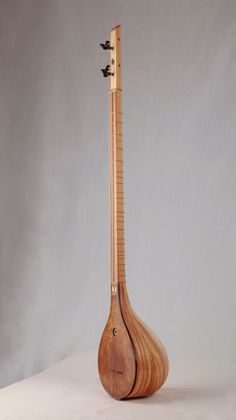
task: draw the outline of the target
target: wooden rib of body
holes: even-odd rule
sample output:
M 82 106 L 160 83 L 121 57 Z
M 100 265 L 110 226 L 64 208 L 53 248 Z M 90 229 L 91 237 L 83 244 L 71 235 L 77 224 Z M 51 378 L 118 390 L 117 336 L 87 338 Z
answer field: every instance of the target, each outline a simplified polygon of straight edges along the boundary
M 134 348 L 136 365 L 136 376 L 134 386 L 127 398 L 144 397 L 149 396 L 160 388 L 166 380 L 168 373 L 168 357 L 163 345 L 151 330 L 140 320 L 131 307 L 128 296 L 125 282 L 121 282 L 119 285 L 119 297 L 122 316 L 131 339 Z

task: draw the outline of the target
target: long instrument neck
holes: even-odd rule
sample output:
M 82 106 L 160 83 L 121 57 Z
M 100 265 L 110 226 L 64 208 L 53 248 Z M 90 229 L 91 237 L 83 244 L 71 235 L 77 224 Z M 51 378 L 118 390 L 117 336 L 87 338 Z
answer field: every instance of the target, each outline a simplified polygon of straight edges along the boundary
M 122 109 L 121 98 L 122 93 L 121 86 L 121 62 L 120 39 L 120 26 L 113 28 L 111 35 L 111 45 L 113 48 L 110 54 L 111 84 L 109 93 L 110 101 L 110 225 L 111 247 L 111 283 L 113 292 L 117 292 L 118 282 L 125 282 L 125 254 L 124 231 L 124 204 L 123 149 Z
M 110 220 L 111 224 L 110 228 L 111 240 L 111 273 L 112 285 L 116 286 L 121 281 L 125 281 L 125 255 L 124 232 L 124 196 L 123 173 L 123 143 L 122 124 L 121 101 L 121 91 L 117 89 L 110 91 Z

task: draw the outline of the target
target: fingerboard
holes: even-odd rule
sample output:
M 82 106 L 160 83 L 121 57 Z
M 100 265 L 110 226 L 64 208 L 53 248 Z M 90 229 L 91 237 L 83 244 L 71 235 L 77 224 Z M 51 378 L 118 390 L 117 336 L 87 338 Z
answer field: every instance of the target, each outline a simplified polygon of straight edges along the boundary
M 110 54 L 110 60 L 111 82 L 109 94 L 110 124 L 110 227 L 111 249 L 111 280 L 113 292 L 116 292 L 118 283 L 125 281 L 125 246 L 124 223 L 124 187 L 123 164 L 123 138 L 122 115 L 122 109 L 121 70 L 120 32 L 119 26 L 112 29 L 110 43 L 112 47 Z
M 125 248 L 124 225 L 124 188 L 123 165 L 123 134 L 122 123 L 121 100 L 121 91 L 117 89 L 110 91 L 110 220 L 111 224 L 110 228 L 111 240 L 111 273 L 112 285 L 116 285 L 121 281 L 125 281 Z

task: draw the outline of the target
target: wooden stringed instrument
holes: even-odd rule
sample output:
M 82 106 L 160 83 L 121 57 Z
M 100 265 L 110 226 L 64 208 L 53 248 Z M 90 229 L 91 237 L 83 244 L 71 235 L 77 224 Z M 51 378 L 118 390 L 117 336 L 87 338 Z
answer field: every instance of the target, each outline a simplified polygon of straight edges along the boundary
M 123 143 L 121 97 L 122 93 L 121 84 L 121 40 L 120 25 L 111 30 L 110 40 L 101 45 L 104 50 L 110 50 L 110 63 L 102 70 L 104 77 L 110 77 L 109 105 L 110 109 L 110 234 L 111 256 L 111 300 L 109 317 L 101 338 L 98 354 L 98 368 L 101 381 L 104 388 L 113 398 L 120 399 L 149 396 L 160 388 L 166 380 L 168 373 L 168 357 L 163 345 L 150 329 L 140 320 L 133 310 L 129 301 L 126 286 L 125 263 L 124 222 L 124 206 Z

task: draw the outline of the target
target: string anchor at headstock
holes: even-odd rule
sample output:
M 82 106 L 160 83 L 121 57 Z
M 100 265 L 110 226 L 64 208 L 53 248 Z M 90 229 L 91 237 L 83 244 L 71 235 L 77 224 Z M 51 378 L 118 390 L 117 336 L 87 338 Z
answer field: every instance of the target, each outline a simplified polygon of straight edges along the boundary
M 105 50 L 113 50 L 114 49 L 111 45 L 109 40 L 108 40 L 104 43 L 100 43 L 100 46 Z
M 101 69 L 102 72 L 104 77 L 112 76 L 115 74 L 111 72 L 110 71 L 110 65 L 108 65 L 103 69 Z

